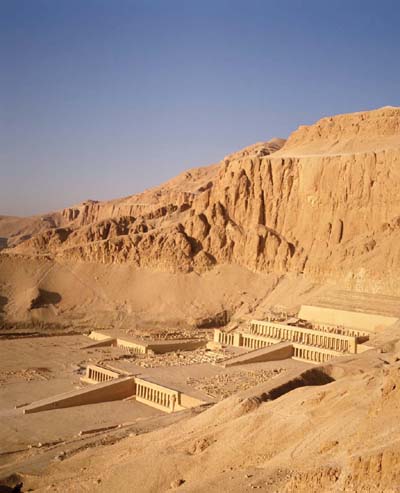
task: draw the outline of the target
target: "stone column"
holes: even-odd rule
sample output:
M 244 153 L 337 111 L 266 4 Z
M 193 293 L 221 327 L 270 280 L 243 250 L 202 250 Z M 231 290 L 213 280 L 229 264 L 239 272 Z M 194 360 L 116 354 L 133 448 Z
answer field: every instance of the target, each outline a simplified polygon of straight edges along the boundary
M 170 407 L 172 412 L 174 412 L 175 408 L 176 400 L 176 395 L 174 394 L 172 394 L 171 399 L 171 407 Z

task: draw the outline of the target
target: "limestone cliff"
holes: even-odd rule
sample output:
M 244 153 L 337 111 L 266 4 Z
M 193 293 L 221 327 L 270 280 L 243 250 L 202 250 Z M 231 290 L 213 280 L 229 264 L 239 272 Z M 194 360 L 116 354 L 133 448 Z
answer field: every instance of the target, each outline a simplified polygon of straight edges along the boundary
M 290 136 L 287 142 L 276 139 L 268 143 L 260 143 L 228 156 L 219 164 L 189 171 L 162 186 L 128 198 L 104 203 L 90 201 L 76 207 L 64 210 L 53 217 L 54 227 L 49 227 L 16 246 L 12 251 L 31 254 L 48 254 L 81 261 L 127 263 L 140 267 L 172 271 L 201 271 L 221 263 L 236 263 L 257 271 L 271 271 L 276 273 L 301 272 L 319 281 L 334 280 L 352 289 L 400 294 L 400 198 L 398 193 L 400 181 L 400 108 L 383 108 L 378 110 L 325 118 L 308 127 L 301 127 Z

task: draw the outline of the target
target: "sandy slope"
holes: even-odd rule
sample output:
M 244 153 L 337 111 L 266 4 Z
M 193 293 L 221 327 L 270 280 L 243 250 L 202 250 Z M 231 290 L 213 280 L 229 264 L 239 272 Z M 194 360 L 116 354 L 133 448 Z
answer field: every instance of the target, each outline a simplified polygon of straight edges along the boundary
M 193 272 L 188 274 L 159 272 L 135 268 L 129 265 L 63 262 L 45 258 L 33 258 L 2 255 L 0 259 L 0 316 L 10 322 L 26 322 L 44 321 L 59 327 L 91 328 L 96 327 L 187 327 L 205 324 L 218 325 L 218 317 L 225 311 L 227 319 L 242 320 L 256 315 L 262 317 L 270 307 L 283 305 L 289 310 L 297 310 L 302 302 L 308 301 L 315 295 L 326 292 L 329 287 L 317 285 L 300 276 L 278 276 L 274 274 L 255 273 L 235 265 L 222 265 L 201 274 Z

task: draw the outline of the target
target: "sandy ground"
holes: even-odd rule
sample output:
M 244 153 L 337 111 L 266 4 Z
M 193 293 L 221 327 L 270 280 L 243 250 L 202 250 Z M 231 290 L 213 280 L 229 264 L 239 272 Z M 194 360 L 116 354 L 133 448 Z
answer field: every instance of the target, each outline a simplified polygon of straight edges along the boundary
M 160 415 L 160 411 L 133 401 L 117 401 L 26 415 L 22 414 L 21 405 L 83 387 L 79 380 L 83 373 L 81 368 L 88 362 L 94 362 L 104 356 L 104 349 L 87 350 L 83 349 L 88 343 L 88 338 L 83 336 L 59 336 L 16 339 L 0 341 L 0 403 L 0 466 L 5 466 L 16 459 L 21 460 L 27 456 L 32 457 L 38 452 L 59 443 L 77 441 L 79 432 L 100 428 L 114 426 Z M 108 354 L 119 352 L 114 348 L 108 348 Z
M 195 362 L 204 357 L 204 351 L 199 355 L 199 350 L 140 357 L 115 347 L 86 348 L 94 341 L 83 335 L 65 335 L 67 336 L 25 337 L 0 340 L 0 458 L 0 477 L 18 471 L 28 474 L 39 474 L 55 461 L 63 460 L 82 450 L 116 442 L 132 435 L 145 433 L 179 420 L 187 420 L 191 412 L 185 411 L 170 417 L 162 412 L 133 400 L 108 402 L 23 415 L 22 407 L 28 403 L 83 387 L 80 378 L 87 363 L 107 364 L 185 392 L 206 402 L 216 402 L 226 397 L 268 381 L 287 372 L 309 368 L 311 365 L 290 360 L 254 364 L 226 369 L 219 365 Z M 152 361 L 151 367 L 139 366 L 141 361 Z
M 298 388 L 273 401 L 263 402 L 257 399 L 263 392 L 259 389 L 246 397 L 234 396 L 197 416 L 189 416 L 177 423 L 150 433 L 127 438 L 115 444 L 99 446 L 96 450 L 88 449 L 61 462 L 53 462 L 44 475 L 25 475 L 26 484 L 36 491 L 64 491 L 67 484 L 70 492 L 114 492 L 126 490 L 128 484 L 132 491 L 154 492 L 173 491 L 178 487 L 181 492 L 212 492 L 231 491 L 237 493 L 255 490 L 274 492 L 396 492 L 400 476 L 398 435 L 398 425 L 400 368 L 398 362 L 384 363 L 380 354 L 373 351 L 344 361 L 336 368 L 342 370 L 342 377 L 328 385 Z M 384 356 L 388 361 L 399 351 L 394 348 Z

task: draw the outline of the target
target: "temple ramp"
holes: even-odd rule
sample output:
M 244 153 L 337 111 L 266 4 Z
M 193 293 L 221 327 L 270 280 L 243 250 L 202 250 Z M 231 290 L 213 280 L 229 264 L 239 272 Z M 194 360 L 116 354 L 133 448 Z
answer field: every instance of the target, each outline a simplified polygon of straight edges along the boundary
M 282 343 L 277 343 L 270 346 L 258 349 L 236 356 L 224 361 L 222 364 L 224 367 L 228 367 L 246 364 L 281 360 L 291 358 L 294 352 L 293 344 L 289 342 L 280 342 Z
M 93 404 L 124 399 L 136 393 L 136 386 L 134 377 L 126 377 L 124 378 L 116 379 L 109 382 L 102 383 L 81 389 L 61 394 L 34 402 L 30 404 L 23 409 L 24 414 L 29 414 L 44 411 L 71 407 L 83 405 Z

